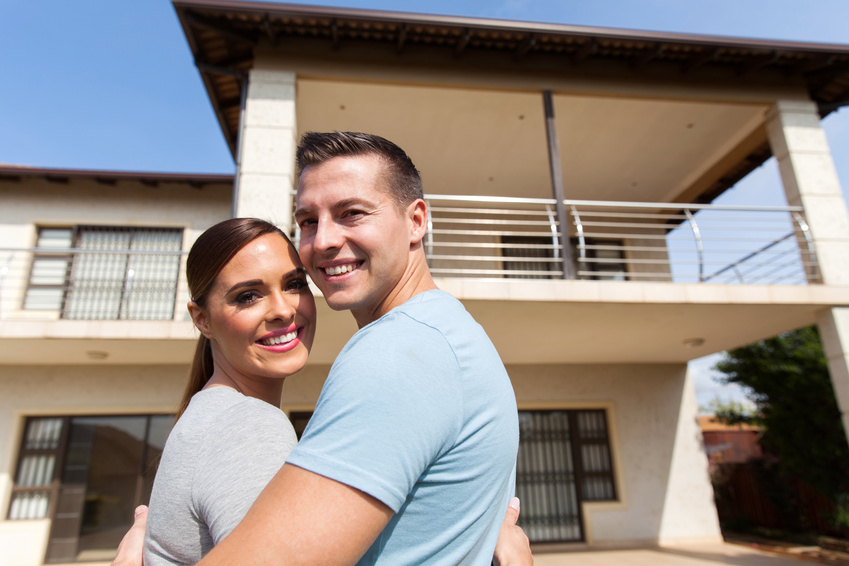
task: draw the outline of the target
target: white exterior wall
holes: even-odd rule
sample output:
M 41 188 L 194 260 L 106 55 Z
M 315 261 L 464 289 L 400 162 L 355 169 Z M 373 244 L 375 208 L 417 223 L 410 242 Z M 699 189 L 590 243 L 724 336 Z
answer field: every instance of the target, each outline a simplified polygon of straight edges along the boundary
M 603 408 L 607 409 L 618 502 L 584 502 L 583 507 L 587 541 L 592 547 L 665 544 L 695 541 L 720 541 L 721 537 L 705 455 L 696 418 L 697 410 L 692 384 L 683 364 L 623 364 L 615 365 L 509 366 L 508 370 L 516 392 L 520 410 L 545 409 Z

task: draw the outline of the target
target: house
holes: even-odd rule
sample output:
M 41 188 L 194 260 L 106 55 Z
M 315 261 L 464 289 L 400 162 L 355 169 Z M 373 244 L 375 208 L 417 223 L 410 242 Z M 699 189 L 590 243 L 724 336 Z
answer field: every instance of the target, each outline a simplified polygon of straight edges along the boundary
M 761 432 L 760 426 L 742 423 L 730 425 L 722 422 L 713 415 L 699 415 L 698 420 L 706 454 L 711 468 L 721 464 L 734 464 L 743 463 L 763 457 L 763 451 L 759 443 Z
M 538 549 L 555 552 L 569 544 L 600 548 L 721 539 L 687 361 L 817 322 L 820 327 L 840 405 L 849 411 L 849 216 L 819 120 L 849 102 L 849 47 L 710 37 L 222 0 L 174 0 L 174 7 L 237 167 L 236 177 L 0 168 L 0 437 L 7 439 L 0 454 L 0 543 L 19 565 L 109 558 L 136 502 L 143 500 L 188 367 L 195 336 L 183 307 L 187 299 L 182 271 L 185 252 L 202 229 L 229 215 L 266 217 L 298 237 L 292 222 L 295 144 L 304 131 L 351 130 L 377 133 L 402 145 L 422 172 L 431 216 L 426 250 L 439 286 L 458 297 L 489 333 L 504 359 L 517 395 L 522 436 L 517 491 L 522 500 L 522 524 Z M 283 407 L 298 424 L 307 419 L 333 359 L 356 328 L 349 314 L 332 312 L 319 297 L 319 328 L 309 366 L 286 382 Z M 720 206 L 712 201 L 771 157 L 777 158 L 787 199 L 787 206 Z

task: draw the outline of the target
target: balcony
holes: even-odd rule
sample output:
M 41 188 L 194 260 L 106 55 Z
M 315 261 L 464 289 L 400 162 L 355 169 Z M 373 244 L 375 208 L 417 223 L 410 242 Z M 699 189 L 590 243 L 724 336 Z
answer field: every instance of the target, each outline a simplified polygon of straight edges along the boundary
M 816 256 L 801 210 L 793 207 L 753 207 L 586 201 L 565 201 L 570 237 L 569 246 L 562 247 L 554 200 L 429 195 L 429 231 L 424 245 L 439 286 L 462 299 L 471 313 L 484 325 L 508 363 L 615 362 L 661 362 L 684 361 L 814 322 L 818 311 L 845 299 L 843 290 L 819 284 Z M 189 298 L 183 273 L 185 251 L 162 252 L 137 246 L 133 249 L 47 248 L 0 248 L 0 335 L 5 347 L 0 363 L 43 363 L 44 359 L 82 365 L 101 358 L 106 363 L 184 363 L 190 358 L 196 335 L 184 307 Z M 320 326 L 310 361 L 329 364 L 356 328 L 350 316 L 331 310 L 318 300 Z M 681 341 L 689 343 L 707 344 L 684 352 Z
M 570 218 L 570 246 L 562 246 L 553 200 L 492 197 L 429 195 L 428 233 L 425 243 L 430 268 L 436 277 L 491 279 L 566 279 L 616 281 L 644 281 L 710 284 L 803 285 L 819 282 L 815 251 L 800 207 L 757 207 L 585 201 L 565 201 Z M 0 320 L 94 320 L 187 321 L 184 306 L 189 299 L 184 274 L 183 251 L 166 252 L 146 249 L 0 248 Z

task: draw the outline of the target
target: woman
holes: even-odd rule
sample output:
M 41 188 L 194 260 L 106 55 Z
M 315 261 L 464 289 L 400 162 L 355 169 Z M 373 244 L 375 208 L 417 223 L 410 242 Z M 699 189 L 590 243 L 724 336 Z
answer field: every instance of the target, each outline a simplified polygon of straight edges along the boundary
M 280 408 L 283 380 L 304 367 L 314 338 L 316 311 L 305 273 L 293 245 L 281 231 L 270 223 L 255 219 L 231 219 L 215 225 L 200 236 L 188 255 L 186 273 L 192 301 L 187 305 L 193 321 L 200 333 L 189 381 L 178 412 L 178 420 L 166 444 L 151 498 L 144 554 L 145 564 L 195 564 L 236 526 L 264 486 L 279 469 L 296 442 L 295 431 Z
M 177 421 L 167 441 L 154 484 L 144 543 L 144 565 L 194 564 L 234 529 L 297 442 L 294 429 L 280 408 L 283 380 L 304 367 L 315 335 L 316 308 L 298 252 L 281 230 L 263 220 L 243 218 L 227 220 L 210 228 L 197 239 L 188 256 L 186 272 L 191 299 L 187 308 L 200 333 L 188 383 L 179 408 Z M 533 563 L 525 536 L 515 524 L 519 509 L 512 508 L 502 528 L 495 554 L 502 565 Z M 115 563 L 135 562 L 130 530 Z

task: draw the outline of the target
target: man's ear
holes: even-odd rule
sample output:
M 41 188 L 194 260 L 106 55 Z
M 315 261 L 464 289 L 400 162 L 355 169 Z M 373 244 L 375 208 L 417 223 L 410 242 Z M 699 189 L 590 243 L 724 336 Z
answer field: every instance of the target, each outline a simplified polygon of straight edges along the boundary
M 187 308 L 195 326 L 203 335 L 209 339 L 213 338 L 209 325 L 209 320 L 206 311 L 195 302 L 191 301 L 187 303 Z
M 407 210 L 410 229 L 410 244 L 415 245 L 421 242 L 427 231 L 427 205 L 423 199 L 418 199 L 408 205 Z

